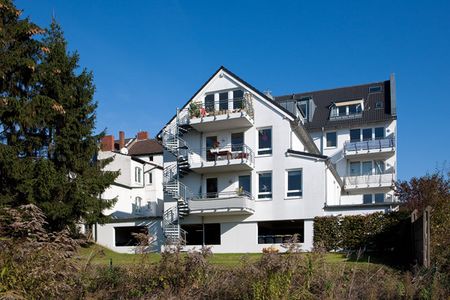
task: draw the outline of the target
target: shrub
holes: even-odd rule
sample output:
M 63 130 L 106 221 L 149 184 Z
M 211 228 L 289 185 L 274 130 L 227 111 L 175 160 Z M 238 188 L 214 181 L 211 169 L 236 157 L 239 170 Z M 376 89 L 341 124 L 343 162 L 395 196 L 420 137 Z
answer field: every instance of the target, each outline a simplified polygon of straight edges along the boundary
M 335 216 L 328 216 L 324 217 L 316 217 L 314 220 L 314 248 L 319 248 L 324 247 L 327 251 L 336 250 L 340 247 L 339 240 L 340 242 L 340 232 L 339 221 L 340 223 L 339 217 Z

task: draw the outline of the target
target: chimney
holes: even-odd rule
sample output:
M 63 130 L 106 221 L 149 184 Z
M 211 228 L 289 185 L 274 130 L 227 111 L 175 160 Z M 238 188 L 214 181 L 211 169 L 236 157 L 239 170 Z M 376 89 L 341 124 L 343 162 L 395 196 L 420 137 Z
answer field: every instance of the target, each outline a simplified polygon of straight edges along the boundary
M 101 150 L 104 151 L 113 151 L 114 149 L 114 136 L 112 135 L 108 135 L 103 137 L 102 136 L 101 143 Z
M 146 131 L 141 131 L 137 133 L 137 140 L 144 140 L 148 139 L 148 132 Z
M 125 147 L 125 135 L 124 131 L 119 131 L 119 151 L 123 148 Z

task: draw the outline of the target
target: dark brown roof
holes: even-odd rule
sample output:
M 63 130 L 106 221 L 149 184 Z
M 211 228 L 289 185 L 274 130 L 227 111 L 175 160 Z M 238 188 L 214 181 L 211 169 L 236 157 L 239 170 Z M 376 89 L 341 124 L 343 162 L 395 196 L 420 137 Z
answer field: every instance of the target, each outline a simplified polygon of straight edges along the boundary
M 309 122 L 305 122 L 305 126 L 308 131 L 317 131 L 323 129 L 333 129 L 354 127 L 376 122 L 388 121 L 396 118 L 396 116 L 391 114 L 390 80 L 385 81 L 346 87 L 310 92 L 301 93 L 275 97 L 275 101 L 297 100 L 306 97 L 312 97 L 314 103 L 316 107 L 312 118 Z M 364 99 L 364 110 L 361 117 L 357 118 L 342 120 L 329 120 L 330 108 L 334 102 L 335 103 L 354 99 Z M 369 87 L 380 85 L 382 89 L 382 92 L 369 93 Z M 382 108 L 375 108 L 378 102 L 382 102 Z
M 131 143 L 131 144 L 128 148 L 128 154 L 131 155 L 142 155 L 159 154 L 163 153 L 163 146 L 155 139 L 148 139 L 144 140 L 137 140 Z

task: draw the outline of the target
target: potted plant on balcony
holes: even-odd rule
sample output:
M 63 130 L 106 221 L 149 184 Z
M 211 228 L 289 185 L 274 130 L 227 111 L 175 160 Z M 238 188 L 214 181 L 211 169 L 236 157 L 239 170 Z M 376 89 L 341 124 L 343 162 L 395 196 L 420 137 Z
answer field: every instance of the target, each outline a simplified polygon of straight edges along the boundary
M 238 187 L 236 190 L 236 194 L 239 196 L 243 196 L 244 194 L 244 190 L 242 186 Z
M 191 118 L 195 118 L 200 117 L 200 109 L 199 105 L 195 102 L 192 102 L 189 107 L 189 113 L 191 117 Z

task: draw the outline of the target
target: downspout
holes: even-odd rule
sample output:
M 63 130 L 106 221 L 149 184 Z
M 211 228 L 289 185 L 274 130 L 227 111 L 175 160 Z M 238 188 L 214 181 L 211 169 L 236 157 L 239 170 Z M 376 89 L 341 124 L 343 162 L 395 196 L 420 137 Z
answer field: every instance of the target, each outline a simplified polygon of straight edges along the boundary
M 202 245 L 204 248 L 205 244 L 205 231 L 204 220 L 204 216 L 202 216 Z
M 327 207 L 328 198 L 327 197 L 328 193 L 327 195 L 327 172 L 328 166 L 326 162 L 325 165 L 325 177 L 324 175 L 325 179 L 325 207 Z M 323 131 L 323 126 L 322 129 Z M 322 136 L 323 138 L 323 135 Z
M 320 151 L 323 156 L 324 146 L 324 127 L 322 127 L 321 130 L 321 147 Z

